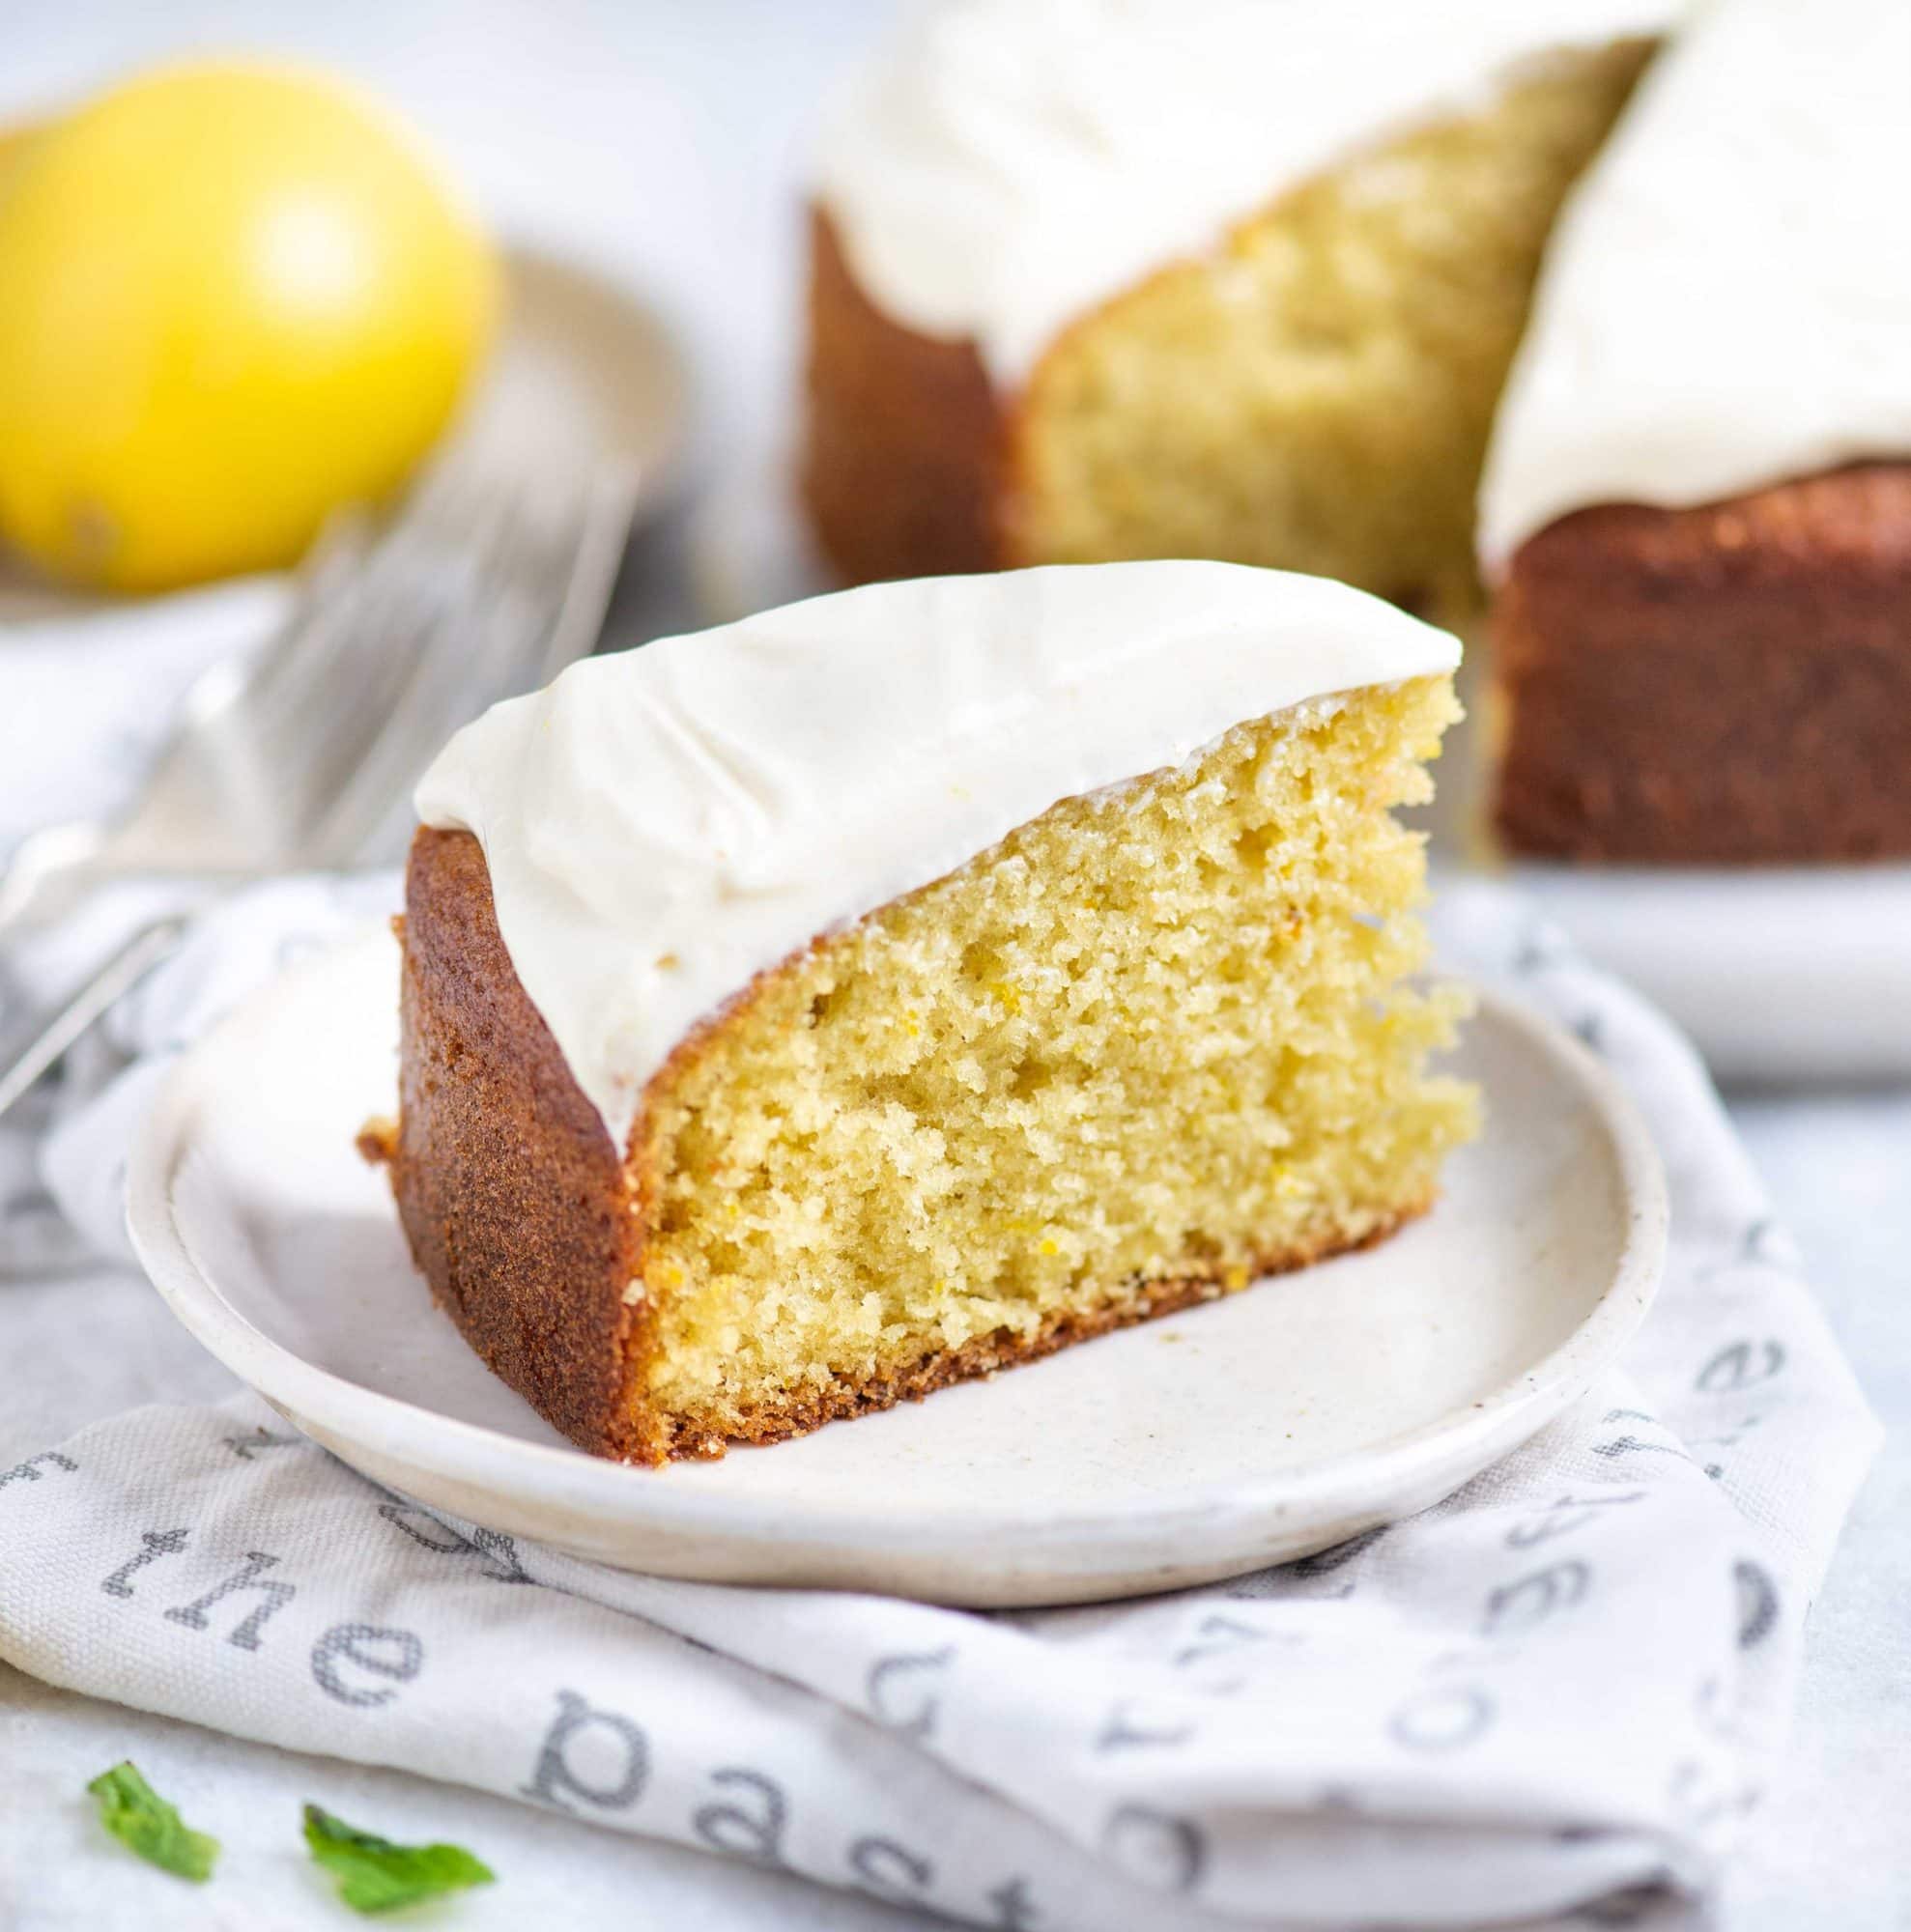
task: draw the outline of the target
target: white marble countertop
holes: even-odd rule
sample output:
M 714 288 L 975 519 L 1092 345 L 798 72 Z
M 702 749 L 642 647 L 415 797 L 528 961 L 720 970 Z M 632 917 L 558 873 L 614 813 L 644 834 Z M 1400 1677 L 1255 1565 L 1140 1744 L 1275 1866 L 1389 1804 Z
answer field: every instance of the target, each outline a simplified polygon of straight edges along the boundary
M 443 0 L 177 0 L 161 11 L 135 0 L 16 0 L 7 9 L 0 120 L 86 89 L 116 71 L 181 47 L 289 51 L 344 65 L 399 101 L 440 140 L 500 222 L 590 256 L 658 300 L 693 343 L 703 387 L 702 463 L 752 441 L 782 408 L 789 378 L 801 146 L 818 89 L 893 9 L 891 0 L 571 1 Z M 1734 1095 L 1732 1113 L 1803 1248 L 1831 1318 L 1892 1435 L 1857 1507 L 1813 1619 L 1790 1776 L 1772 1802 L 1724 1909 L 1724 1932 L 1883 1932 L 1911 1925 L 1911 1092 Z M 311 1796 L 349 1816 L 406 1816 L 409 1829 L 474 1843 L 511 1883 L 460 1902 L 461 1926 L 630 1920 L 699 1929 L 899 1926 L 913 1915 L 594 1830 L 496 1799 L 252 1746 L 49 1690 L 0 1667 L 0 1923 L 22 1932 L 71 1932 L 102 1924 L 113 1853 L 96 1844 L 78 1789 L 98 1769 L 128 1753 L 150 1764 L 189 1818 L 234 1842 L 271 1837 L 242 1823 L 284 1815 L 283 1852 L 231 1860 L 215 1891 L 155 1885 L 139 1890 L 142 1926 L 256 1928 L 342 1922 L 296 1845 L 297 1804 Z M 39 1446 L 134 1401 L 205 1399 L 231 1386 L 137 1279 L 104 1274 L 45 1287 L 0 1283 L 0 1294 L 44 1298 L 43 1332 L 71 1337 L 69 1356 L 38 1362 L 31 1382 L 1 1366 L 0 1454 Z M 649 633 L 693 621 L 674 528 L 649 541 L 616 621 Z M 84 1343 L 106 1323 L 126 1370 L 103 1377 Z

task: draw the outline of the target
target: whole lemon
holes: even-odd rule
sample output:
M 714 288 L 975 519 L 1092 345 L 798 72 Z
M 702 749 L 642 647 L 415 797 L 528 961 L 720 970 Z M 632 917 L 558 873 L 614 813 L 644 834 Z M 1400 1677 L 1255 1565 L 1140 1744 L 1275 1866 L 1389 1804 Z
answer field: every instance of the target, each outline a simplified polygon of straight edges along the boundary
M 391 493 L 439 437 L 485 351 L 497 306 L 498 270 L 480 230 L 404 129 L 352 89 L 320 75 L 234 62 L 162 69 L 105 95 L 24 145 L 0 176 L 0 533 L 53 575 L 125 590 L 152 589 L 295 561 L 332 508 Z
M 6 176 L 24 155 L 38 129 L 30 125 L 9 127 L 0 127 L 0 186 L 4 185 Z

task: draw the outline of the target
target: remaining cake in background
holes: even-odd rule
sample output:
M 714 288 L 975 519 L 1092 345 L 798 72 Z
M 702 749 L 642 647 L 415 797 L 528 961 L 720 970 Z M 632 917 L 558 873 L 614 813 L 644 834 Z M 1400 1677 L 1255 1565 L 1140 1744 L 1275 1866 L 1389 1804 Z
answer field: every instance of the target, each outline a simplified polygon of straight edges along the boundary
M 1481 554 L 1495 598 L 1492 661 L 1499 696 L 1497 823 L 1514 849 L 1579 860 L 1741 863 L 1868 859 L 1911 853 L 1911 4 L 1891 0 L 1722 0 L 1666 52 L 1563 214 L 1500 412 L 1481 497 Z
M 1430 1205 L 1442 1156 L 1471 1130 L 1473 1094 L 1425 1064 L 1452 1037 L 1459 998 L 1404 983 L 1421 960 L 1422 843 L 1390 811 L 1430 795 L 1424 765 L 1456 710 L 1454 639 L 1344 585 L 1224 564 L 1154 562 L 873 585 L 574 668 L 545 694 L 500 706 L 456 738 L 422 783 L 404 923 L 402 1111 L 391 1154 L 394 1190 L 417 1264 L 477 1350 L 568 1436 L 593 1451 L 647 1463 L 776 1438 L 994 1369 L 1380 1237 Z
M 1421 610 L 1463 610 L 1473 592 L 1473 496 L 1493 410 L 1522 327 L 1541 249 L 1561 199 L 1620 111 L 1674 0 L 956 0 L 860 79 L 827 128 L 813 217 L 804 492 L 822 549 L 849 581 L 1041 562 L 1175 555 L 1217 556 L 1337 577 Z
M 1825 863 L 1911 855 L 1911 298 L 1902 184 L 1911 177 L 1911 8 L 1902 0 L 1715 0 L 1685 25 L 1677 0 L 1490 0 L 1451 10 L 1409 0 L 950 0 L 849 95 L 824 139 L 813 219 L 804 495 L 824 552 L 846 578 L 1147 554 L 1225 556 L 1332 575 L 1466 626 L 1492 594 L 1494 819 L 1502 847 L 1546 859 L 1676 864 Z

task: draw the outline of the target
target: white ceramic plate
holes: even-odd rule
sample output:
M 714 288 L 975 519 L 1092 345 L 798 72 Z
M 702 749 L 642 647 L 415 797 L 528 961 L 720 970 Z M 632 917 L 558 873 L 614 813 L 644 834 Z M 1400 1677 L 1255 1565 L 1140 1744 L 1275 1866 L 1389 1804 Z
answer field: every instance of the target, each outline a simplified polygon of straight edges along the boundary
M 1911 865 L 1764 869 L 1584 867 L 1521 863 L 1493 868 L 1564 926 L 1591 956 L 1642 991 L 1688 1032 L 1719 1079 L 1759 1081 L 1872 1081 L 1911 1079 Z M 711 621 L 725 621 L 831 587 L 793 509 L 784 463 L 737 467 L 705 497 L 693 534 L 698 587 Z M 1468 831 L 1477 816 L 1465 775 L 1474 767 L 1466 724 L 1453 733 L 1440 768 L 1441 798 L 1432 816 L 1436 858 L 1457 873 L 1480 868 L 1479 839 Z
M 352 1147 L 363 1119 L 393 1105 L 396 950 L 381 927 L 269 987 L 183 1062 L 140 1136 L 129 1179 L 130 1231 L 149 1271 L 177 1315 L 210 1350 L 302 1430 L 369 1476 L 460 1516 L 630 1569 L 702 1579 L 864 1588 L 978 1605 L 1084 1601 L 1184 1585 L 1292 1559 L 1434 1502 L 1523 1440 L 1584 1391 L 1642 1320 L 1663 1262 L 1667 1208 L 1650 1140 L 1608 1073 L 1556 1028 L 1488 1001 L 1460 1058 L 1489 1098 L 1486 1137 L 1455 1158 L 1438 1209 L 1380 1248 L 1260 1285 L 1243 1294 L 1086 1344 L 1039 1363 L 789 1442 L 653 1471 L 597 1461 L 570 1447 L 471 1352 L 412 1268 L 384 1180 Z

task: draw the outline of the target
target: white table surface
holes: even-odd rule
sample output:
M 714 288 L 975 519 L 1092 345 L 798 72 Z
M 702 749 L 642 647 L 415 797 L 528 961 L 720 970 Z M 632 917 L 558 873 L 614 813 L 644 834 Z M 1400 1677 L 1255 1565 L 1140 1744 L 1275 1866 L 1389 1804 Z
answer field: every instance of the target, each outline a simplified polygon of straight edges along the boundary
M 791 359 L 801 149 L 818 91 L 894 10 L 891 0 L 311 0 L 307 6 L 229 0 L 12 0 L 0 10 L 0 119 L 43 107 L 148 58 L 185 48 L 293 52 L 344 65 L 398 101 L 435 136 L 499 221 L 586 255 L 658 300 L 691 342 L 702 380 L 701 469 L 723 462 L 784 408 Z M 508 1882 L 459 1903 L 461 1927 L 631 1923 L 695 1928 L 872 1928 L 917 1922 L 913 1915 L 603 1832 L 493 1798 L 249 1745 L 44 1688 L 0 1666 L 0 1925 L 6 1932 L 336 1926 L 342 1916 L 307 1868 L 296 1836 L 297 1804 L 308 1796 L 348 1816 L 473 1844 Z M 1770 1805 L 1723 1912 L 1724 1932 L 1903 1932 L 1911 1910 L 1911 1091 L 1733 1095 L 1733 1115 L 1804 1250 L 1833 1322 L 1892 1434 L 1857 1507 L 1813 1619 L 1790 1774 Z M 45 1298 L 41 1332 L 71 1335 L 71 1354 L 0 1364 L 0 1461 L 138 1401 L 208 1399 L 232 1386 L 136 1278 L 104 1273 L 47 1287 L 0 1283 L 0 1294 Z M 96 1771 L 128 1753 L 230 1850 L 215 1889 L 128 1882 L 127 1861 L 100 1840 L 79 1789 Z M 646 541 L 613 622 L 642 635 L 694 622 L 675 524 Z M 96 1359 L 85 1339 L 105 1331 L 115 1346 Z

